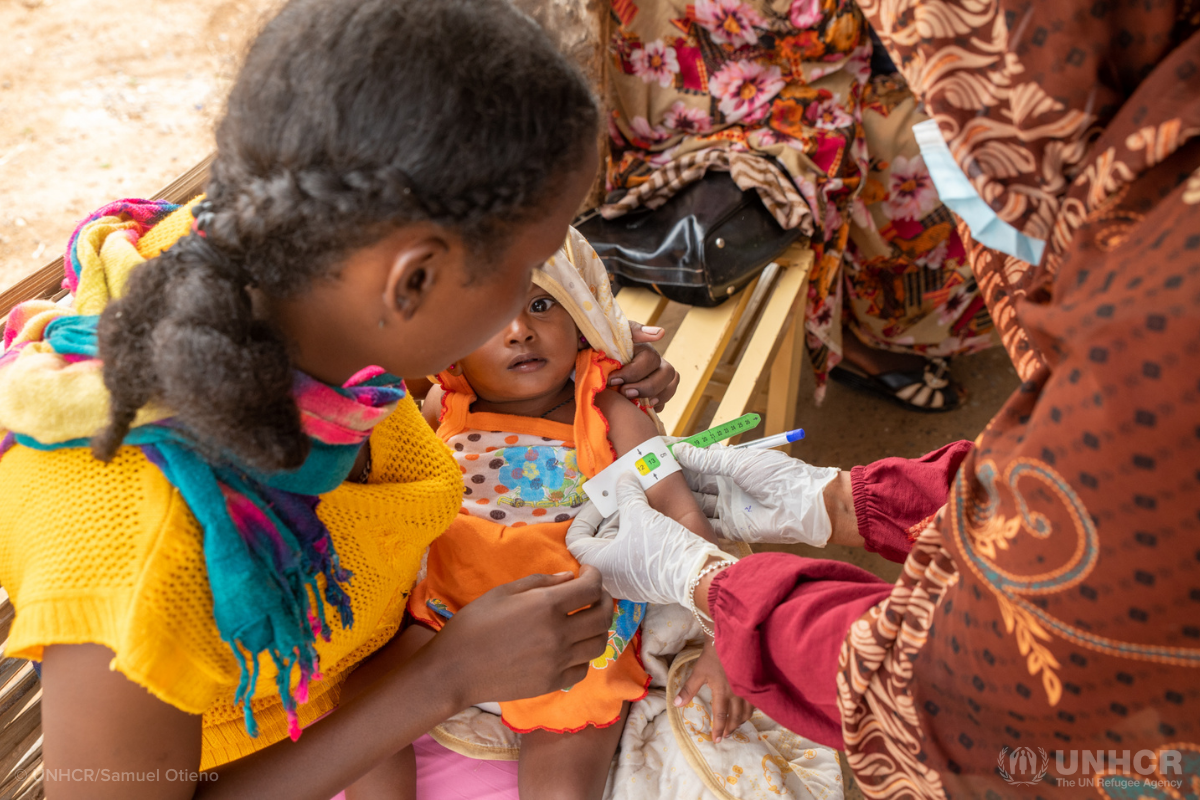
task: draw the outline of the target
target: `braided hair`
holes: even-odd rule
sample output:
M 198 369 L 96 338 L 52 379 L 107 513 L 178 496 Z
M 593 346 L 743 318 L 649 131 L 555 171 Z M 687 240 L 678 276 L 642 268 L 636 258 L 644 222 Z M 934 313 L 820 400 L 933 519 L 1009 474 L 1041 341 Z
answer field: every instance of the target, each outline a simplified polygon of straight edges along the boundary
M 469 245 L 489 236 L 492 248 L 503 226 L 528 219 L 595 140 L 598 114 L 587 83 L 534 22 L 503 0 L 292 0 L 260 33 L 246 57 L 217 132 L 218 154 L 211 168 L 207 203 L 197 216 L 198 231 L 133 271 L 124 296 L 107 307 L 98 329 L 105 383 L 111 395 L 110 424 L 92 440 L 96 456 L 108 461 L 122 443 L 139 409 L 153 400 L 171 409 L 176 421 L 209 446 L 263 470 L 295 469 L 306 459 L 309 447 L 292 394 L 292 363 L 280 332 L 253 316 L 249 286 L 280 298 L 301 293 L 316 279 L 334 274 L 351 249 L 369 245 L 399 226 L 425 220 L 454 229 Z

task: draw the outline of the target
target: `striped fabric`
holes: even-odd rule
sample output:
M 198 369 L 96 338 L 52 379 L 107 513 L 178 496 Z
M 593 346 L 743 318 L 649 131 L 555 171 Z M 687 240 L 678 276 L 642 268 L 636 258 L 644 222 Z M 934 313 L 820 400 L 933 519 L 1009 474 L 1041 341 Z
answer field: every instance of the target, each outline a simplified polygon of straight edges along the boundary
M 742 191 L 755 189 L 770 212 L 784 229 L 800 228 L 807 235 L 813 234 L 812 215 L 792 180 L 768 159 L 749 153 L 732 152 L 722 145 L 683 156 L 652 172 L 645 181 L 632 188 L 617 202 L 601 206 L 600 213 L 607 219 L 613 219 L 641 206 L 653 209 L 661 206 L 684 187 L 701 179 L 709 169 L 728 172 Z

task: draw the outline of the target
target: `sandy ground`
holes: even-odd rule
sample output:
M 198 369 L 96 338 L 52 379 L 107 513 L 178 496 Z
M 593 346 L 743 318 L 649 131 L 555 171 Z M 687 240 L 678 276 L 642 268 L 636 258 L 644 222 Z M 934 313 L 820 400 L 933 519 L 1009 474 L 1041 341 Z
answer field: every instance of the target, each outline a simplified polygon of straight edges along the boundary
M 69 234 L 78 220 L 111 199 L 152 195 L 212 150 L 212 128 L 241 53 L 274 0 L 227 0 L 221 3 L 174 0 L 1 0 L 0 7 L 0 287 L 1 291 L 63 252 Z

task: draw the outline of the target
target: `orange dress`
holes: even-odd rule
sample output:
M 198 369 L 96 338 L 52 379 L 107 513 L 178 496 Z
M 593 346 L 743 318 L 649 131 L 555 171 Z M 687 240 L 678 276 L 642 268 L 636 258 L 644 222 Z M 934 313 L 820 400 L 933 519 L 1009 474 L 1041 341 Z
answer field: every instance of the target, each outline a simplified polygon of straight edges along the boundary
M 494 587 L 534 573 L 577 572 L 579 565 L 565 546 L 565 534 L 579 507 L 586 501 L 581 483 L 616 460 L 607 438 L 607 422 L 593 402 L 617 363 L 592 350 L 583 350 L 576 361 L 576 414 L 573 426 L 541 419 L 468 411 L 474 396 L 464 378 L 443 371 L 437 378 L 445 390 L 439 435 L 453 450 L 467 486 L 456 522 L 429 547 L 426 577 L 409 596 L 409 614 L 437 631 L 460 608 Z M 622 704 L 644 698 L 650 679 L 640 663 L 638 629 L 645 612 L 645 604 L 617 601 L 606 653 L 593 661 L 585 679 L 569 689 L 523 700 L 500 703 L 504 723 L 518 733 L 540 730 L 572 733 L 588 726 L 605 727 L 618 721 Z

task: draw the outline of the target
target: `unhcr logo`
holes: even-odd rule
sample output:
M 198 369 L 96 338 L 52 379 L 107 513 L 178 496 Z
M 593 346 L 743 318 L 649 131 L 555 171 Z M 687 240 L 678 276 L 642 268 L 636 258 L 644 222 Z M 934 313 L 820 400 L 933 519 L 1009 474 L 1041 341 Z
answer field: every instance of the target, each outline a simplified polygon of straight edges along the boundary
M 1119 791 L 1130 796 L 1142 796 L 1157 788 L 1169 792 L 1183 786 L 1184 753 L 1177 749 L 1127 751 L 1057 751 L 1056 756 L 1056 771 L 1060 776 L 1056 783 L 1061 787 L 1085 787 L 1090 785 Z
M 1036 753 L 1030 747 L 1018 747 L 1009 752 L 1009 747 L 1004 747 L 1000 752 L 997 763 L 999 774 L 1012 786 L 1030 786 L 1039 783 L 1046 774 L 1050 760 L 1045 750 L 1039 747 Z
M 1158 789 L 1169 791 L 1184 786 L 1184 773 L 1195 774 L 1200 766 L 1200 752 L 1193 758 L 1190 749 L 1187 756 L 1193 760 L 1185 763 L 1185 753 L 1175 749 L 1116 751 L 1059 750 L 1055 752 L 1055 775 L 1051 780 L 1060 787 L 1090 787 L 1116 789 L 1136 796 Z M 1044 749 L 1021 746 L 1014 749 L 1002 747 L 997 760 L 997 773 L 1009 784 L 1015 786 L 1031 786 L 1043 782 L 1050 765 L 1050 757 Z

